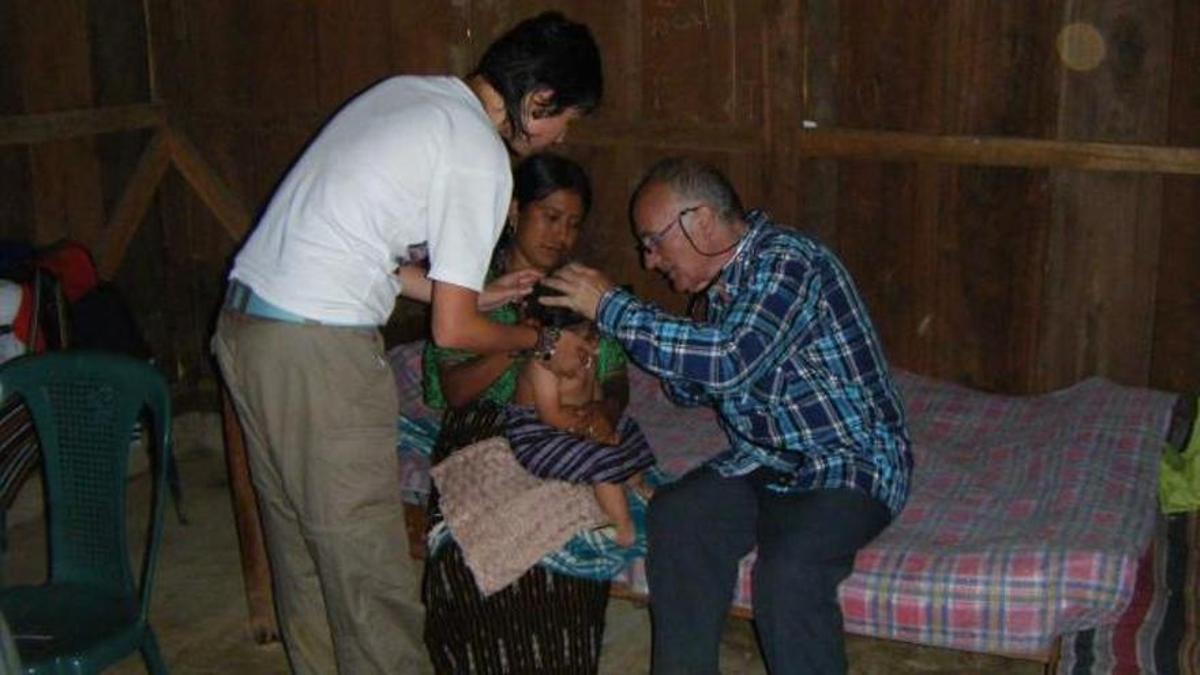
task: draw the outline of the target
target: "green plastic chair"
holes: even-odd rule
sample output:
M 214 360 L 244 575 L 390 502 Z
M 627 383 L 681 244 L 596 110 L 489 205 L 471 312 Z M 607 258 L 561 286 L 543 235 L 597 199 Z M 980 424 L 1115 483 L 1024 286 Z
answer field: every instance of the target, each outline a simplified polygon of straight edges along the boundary
M 19 586 L 0 590 L 0 609 L 11 626 L 25 673 L 94 673 L 139 649 L 151 673 L 167 672 L 147 617 L 162 530 L 165 478 L 171 442 L 171 408 L 167 385 L 161 374 L 145 362 L 119 355 L 87 352 L 58 352 L 22 357 L 0 366 L 0 400 L 19 395 L 29 408 L 41 444 L 46 497 L 50 565 L 48 582 L 40 586 Z M 150 531 L 143 559 L 140 588 L 135 588 L 128 550 L 125 504 L 131 432 L 144 410 L 150 413 L 146 434 L 155 441 L 150 463 L 154 478 Z

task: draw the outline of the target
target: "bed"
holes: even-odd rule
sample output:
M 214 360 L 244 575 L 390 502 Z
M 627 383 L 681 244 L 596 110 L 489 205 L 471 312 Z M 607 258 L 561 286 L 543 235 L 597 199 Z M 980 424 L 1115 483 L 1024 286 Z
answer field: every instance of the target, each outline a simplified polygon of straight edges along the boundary
M 1097 377 L 1042 396 L 1014 397 L 989 394 L 897 370 L 895 375 L 908 415 L 916 462 L 911 499 L 901 517 L 857 557 L 854 573 L 839 588 L 847 632 L 941 647 L 1051 661 L 1060 637 L 1116 623 L 1131 603 L 1141 563 L 1156 529 L 1156 481 L 1158 461 L 1176 397 L 1165 392 L 1120 386 Z M 664 470 L 679 476 L 725 447 L 711 410 L 677 408 L 666 400 L 654 378 L 632 368 L 630 409 L 644 430 Z M 419 404 L 420 344 L 401 345 L 390 354 L 401 394 L 402 426 L 409 439 L 436 427 L 436 414 Z M 427 461 L 420 453 L 401 447 L 402 477 L 407 500 L 418 504 L 428 492 Z M 613 582 L 616 594 L 637 598 L 647 593 L 644 570 L 639 560 Z M 754 556 L 744 558 L 732 605 L 735 615 L 752 616 L 749 578 Z

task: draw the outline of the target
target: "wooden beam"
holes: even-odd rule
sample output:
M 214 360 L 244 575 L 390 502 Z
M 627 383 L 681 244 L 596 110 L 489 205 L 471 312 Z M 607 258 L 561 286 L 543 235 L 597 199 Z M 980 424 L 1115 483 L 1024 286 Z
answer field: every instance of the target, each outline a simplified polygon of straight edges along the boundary
M 119 269 L 129 243 L 142 222 L 163 175 L 169 166 L 170 156 L 165 130 L 159 130 L 150 141 L 141 156 L 127 185 L 116 206 L 105 230 L 105 243 L 103 247 L 99 270 L 102 278 L 112 279 Z
M 251 214 L 239 197 L 227 184 L 191 141 L 177 129 L 169 129 L 167 133 L 172 158 L 176 167 L 234 240 L 239 242 L 251 226 Z
M 1200 175 L 1200 148 L 1046 140 L 1022 138 L 975 136 L 944 136 L 908 133 L 842 129 L 804 131 L 797 135 L 795 151 L 801 156 L 882 161 L 947 163 L 973 165 L 1071 169 L 1085 171 L 1116 171 Z
M 602 123 L 585 120 L 571 130 L 567 141 L 573 144 L 610 147 L 631 146 L 664 150 L 707 152 L 753 153 L 761 151 L 765 142 L 763 129 L 755 127 L 723 125 L 702 126 L 698 125 L 686 126 L 647 122 L 643 121 L 631 124 L 615 123 Z
M 35 114 L 0 116 L 0 146 L 19 144 L 33 144 L 89 136 L 106 133 L 163 126 L 164 116 L 161 106 L 149 104 L 134 105 L 91 109 L 81 109 Z
M 1200 147 L 1163 146 L 1053 140 L 1019 137 L 989 136 L 959 136 L 833 128 L 795 131 L 794 151 L 798 157 L 906 162 L 926 162 L 984 166 L 1074 169 L 1088 171 L 1120 171 L 1200 175 Z M 765 130 L 751 127 L 665 125 L 653 122 L 615 123 L 585 119 L 572 128 L 567 141 L 574 145 L 620 147 L 628 146 L 682 151 L 757 152 L 763 149 Z M 203 124 L 223 124 L 272 131 L 308 132 L 319 126 L 322 118 L 310 113 L 269 114 L 241 111 L 210 110 L 184 112 L 189 120 Z

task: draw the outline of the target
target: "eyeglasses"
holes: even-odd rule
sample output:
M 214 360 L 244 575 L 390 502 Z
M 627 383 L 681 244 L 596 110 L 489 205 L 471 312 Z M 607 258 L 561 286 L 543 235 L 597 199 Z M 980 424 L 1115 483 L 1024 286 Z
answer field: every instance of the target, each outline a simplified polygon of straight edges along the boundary
M 696 205 L 682 209 L 672 221 L 657 231 L 639 238 L 639 250 L 644 254 L 653 253 L 657 252 L 662 241 L 677 224 L 682 228 L 682 217 L 701 208 L 704 205 Z

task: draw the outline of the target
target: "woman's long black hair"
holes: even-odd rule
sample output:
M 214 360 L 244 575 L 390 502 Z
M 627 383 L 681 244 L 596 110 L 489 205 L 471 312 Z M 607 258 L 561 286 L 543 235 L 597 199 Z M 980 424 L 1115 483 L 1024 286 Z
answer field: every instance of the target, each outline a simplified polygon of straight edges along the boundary
M 514 169 L 514 188 L 513 195 L 519 210 L 562 189 L 574 191 L 579 195 L 583 209 L 582 216 L 585 220 L 591 208 L 592 196 L 590 182 L 584 169 L 571 159 L 549 152 L 542 152 L 525 157 Z M 498 254 L 504 251 L 514 243 L 515 225 L 504 229 L 495 249 Z
M 583 210 L 582 216 L 585 220 L 591 209 L 592 195 L 590 182 L 584 169 L 571 159 L 550 152 L 543 152 L 528 156 L 518 164 L 514 172 L 514 197 L 520 210 L 531 204 L 545 198 L 559 190 L 570 190 L 579 195 Z M 553 308 L 539 304 L 537 297 L 555 292 L 539 284 L 525 301 L 526 313 L 536 318 L 544 325 L 566 327 L 586 321 L 584 317 L 562 308 Z M 513 234 L 507 228 L 496 250 L 500 251 L 512 244 Z
M 583 208 L 583 215 L 585 219 L 590 211 L 592 199 L 590 182 L 584 169 L 573 160 L 557 154 L 546 152 L 542 152 L 528 156 L 519 163 L 514 171 L 514 196 L 520 209 L 533 202 L 541 200 L 558 190 L 565 189 L 576 192 L 580 197 Z

